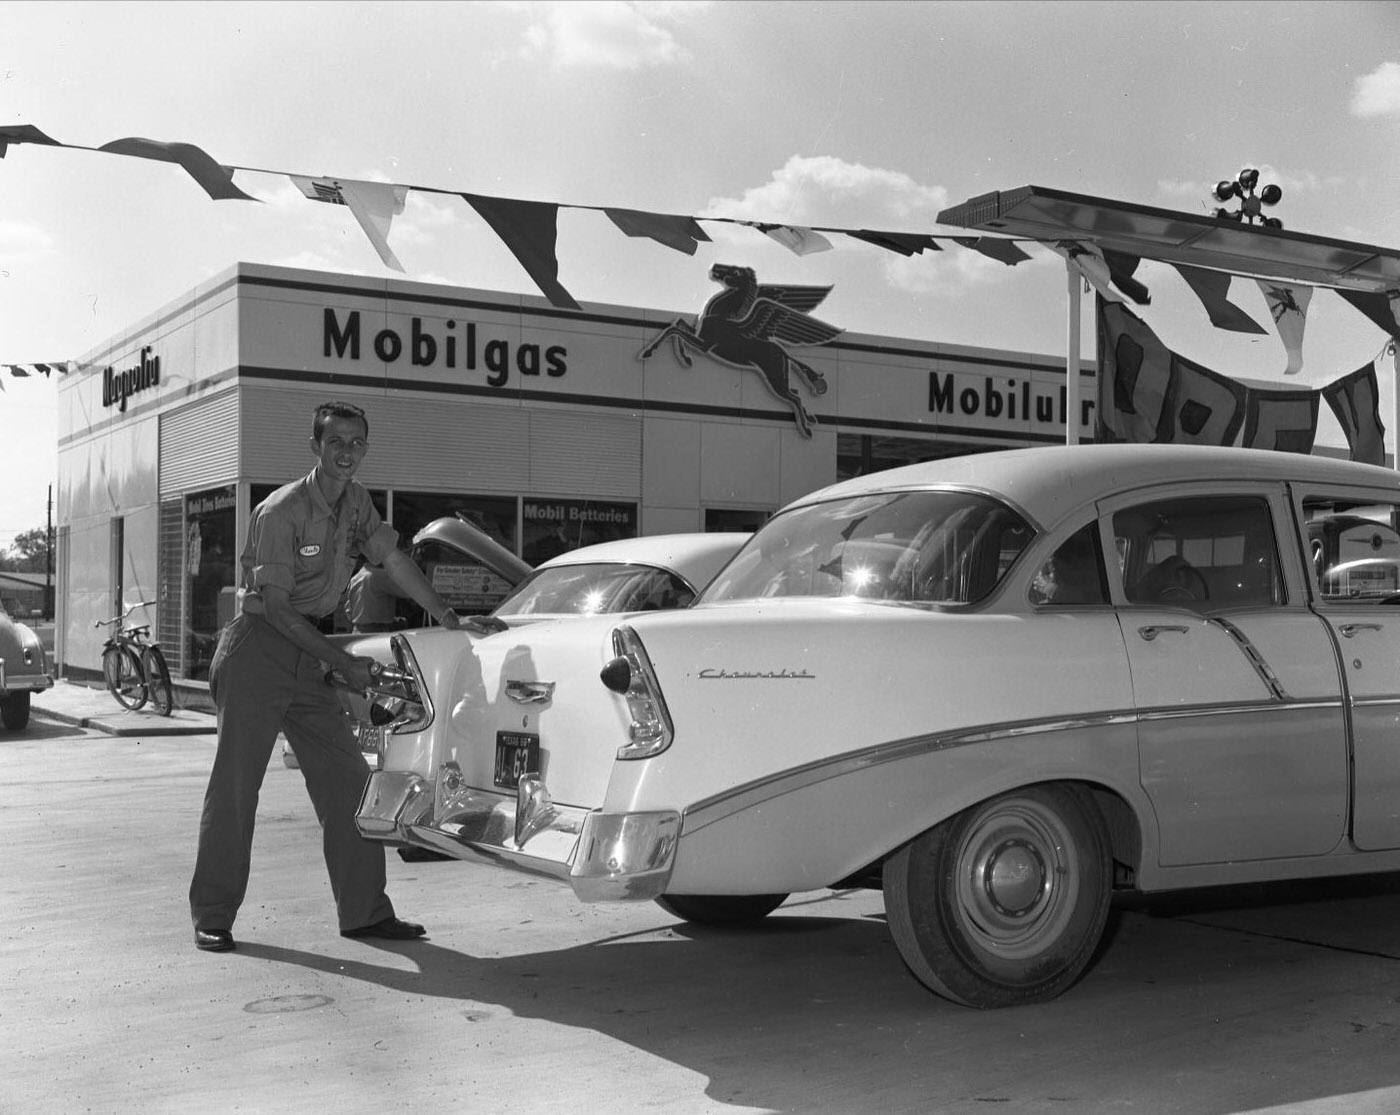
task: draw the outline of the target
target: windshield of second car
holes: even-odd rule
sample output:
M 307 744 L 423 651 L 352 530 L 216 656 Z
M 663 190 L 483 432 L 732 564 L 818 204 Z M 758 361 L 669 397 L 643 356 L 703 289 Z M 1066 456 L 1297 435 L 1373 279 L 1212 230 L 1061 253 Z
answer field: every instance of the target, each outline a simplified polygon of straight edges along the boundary
M 771 519 L 703 593 L 704 602 L 787 596 L 857 597 L 905 602 L 972 603 L 990 594 L 1035 532 L 1016 512 L 995 499 L 975 493 L 951 491 L 890 492 L 807 505 Z
M 681 607 L 690 603 L 695 594 L 680 577 L 665 570 L 653 567 L 612 563 L 592 563 L 548 567 L 536 571 L 516 588 L 493 612 L 498 616 L 545 614 L 567 614 L 590 615 Z

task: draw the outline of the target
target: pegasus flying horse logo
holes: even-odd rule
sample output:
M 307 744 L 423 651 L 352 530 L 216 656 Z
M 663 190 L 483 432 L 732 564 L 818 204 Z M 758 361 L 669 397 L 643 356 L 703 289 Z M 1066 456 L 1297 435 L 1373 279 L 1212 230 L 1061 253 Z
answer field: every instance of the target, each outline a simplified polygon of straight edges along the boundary
M 772 394 L 792 408 L 800 433 L 810 438 L 814 418 L 806 408 L 792 379 L 795 372 L 814 397 L 824 394 L 828 387 L 822 374 L 789 354 L 785 346 L 814 346 L 828 343 L 844 331 L 811 317 L 807 312 L 823 302 L 831 286 L 759 285 L 752 268 L 715 263 L 709 276 L 726 288 L 708 301 L 694 326 L 684 319 L 676 319 L 644 348 L 638 358 L 646 360 L 667 340 L 673 341 L 677 358 L 685 367 L 692 367 L 691 352 L 699 352 L 727 365 L 759 371 Z

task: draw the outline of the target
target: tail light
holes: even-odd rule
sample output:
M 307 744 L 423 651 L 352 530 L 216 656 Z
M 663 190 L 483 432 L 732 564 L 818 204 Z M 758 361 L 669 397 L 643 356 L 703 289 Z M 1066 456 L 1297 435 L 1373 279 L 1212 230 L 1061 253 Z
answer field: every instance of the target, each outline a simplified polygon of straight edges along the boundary
M 630 626 L 622 626 L 615 629 L 612 636 L 614 658 L 605 665 L 600 675 L 604 685 L 624 697 L 630 714 L 629 741 L 615 752 L 619 760 L 647 758 L 664 752 L 672 742 L 673 726 L 652 666 L 639 638 Z
M 382 668 L 372 686 L 374 700 L 370 710 L 371 723 L 389 732 L 410 733 L 422 731 L 430 725 L 434 715 L 432 703 L 418 666 L 406 640 L 401 635 L 391 638 L 391 647 L 395 662 L 395 666 Z

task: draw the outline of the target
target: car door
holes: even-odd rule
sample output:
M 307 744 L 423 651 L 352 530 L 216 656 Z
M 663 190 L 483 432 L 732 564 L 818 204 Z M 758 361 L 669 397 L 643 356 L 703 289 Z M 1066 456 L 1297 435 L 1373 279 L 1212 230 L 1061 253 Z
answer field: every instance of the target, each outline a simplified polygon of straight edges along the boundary
M 1356 846 L 1367 850 L 1400 848 L 1400 501 L 1394 494 L 1321 487 L 1297 487 L 1293 493 L 1310 552 L 1308 575 L 1316 611 L 1331 631 L 1341 663 L 1351 724 L 1354 780 L 1352 834 Z
M 1173 486 L 1101 504 L 1105 548 L 1118 558 L 1111 585 L 1128 657 L 1138 724 L 1140 778 L 1158 816 L 1160 864 L 1178 866 L 1325 854 L 1337 846 L 1345 834 L 1348 792 L 1346 738 L 1339 674 L 1329 629 L 1308 609 L 1300 555 L 1278 543 L 1294 536 L 1284 485 Z

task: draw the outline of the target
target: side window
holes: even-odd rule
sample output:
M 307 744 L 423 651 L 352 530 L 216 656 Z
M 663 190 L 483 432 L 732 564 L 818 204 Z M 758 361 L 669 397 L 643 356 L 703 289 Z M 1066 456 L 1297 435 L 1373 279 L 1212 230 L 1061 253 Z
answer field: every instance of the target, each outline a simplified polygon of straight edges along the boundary
M 1108 601 L 1097 524 L 1092 522 L 1068 538 L 1037 571 L 1033 579 L 1029 593 L 1030 603 L 1040 605 L 1102 604 Z
M 1395 504 L 1314 497 L 1305 499 L 1303 503 L 1311 565 L 1320 597 L 1326 603 L 1333 604 L 1390 602 L 1400 600 L 1400 517 L 1400 507 Z
M 1167 603 L 1211 609 L 1236 606 L 1277 605 L 1284 602 L 1276 540 L 1268 504 L 1264 498 L 1248 496 L 1210 496 L 1173 499 L 1144 504 L 1116 513 L 1113 526 L 1128 601 L 1143 604 Z

